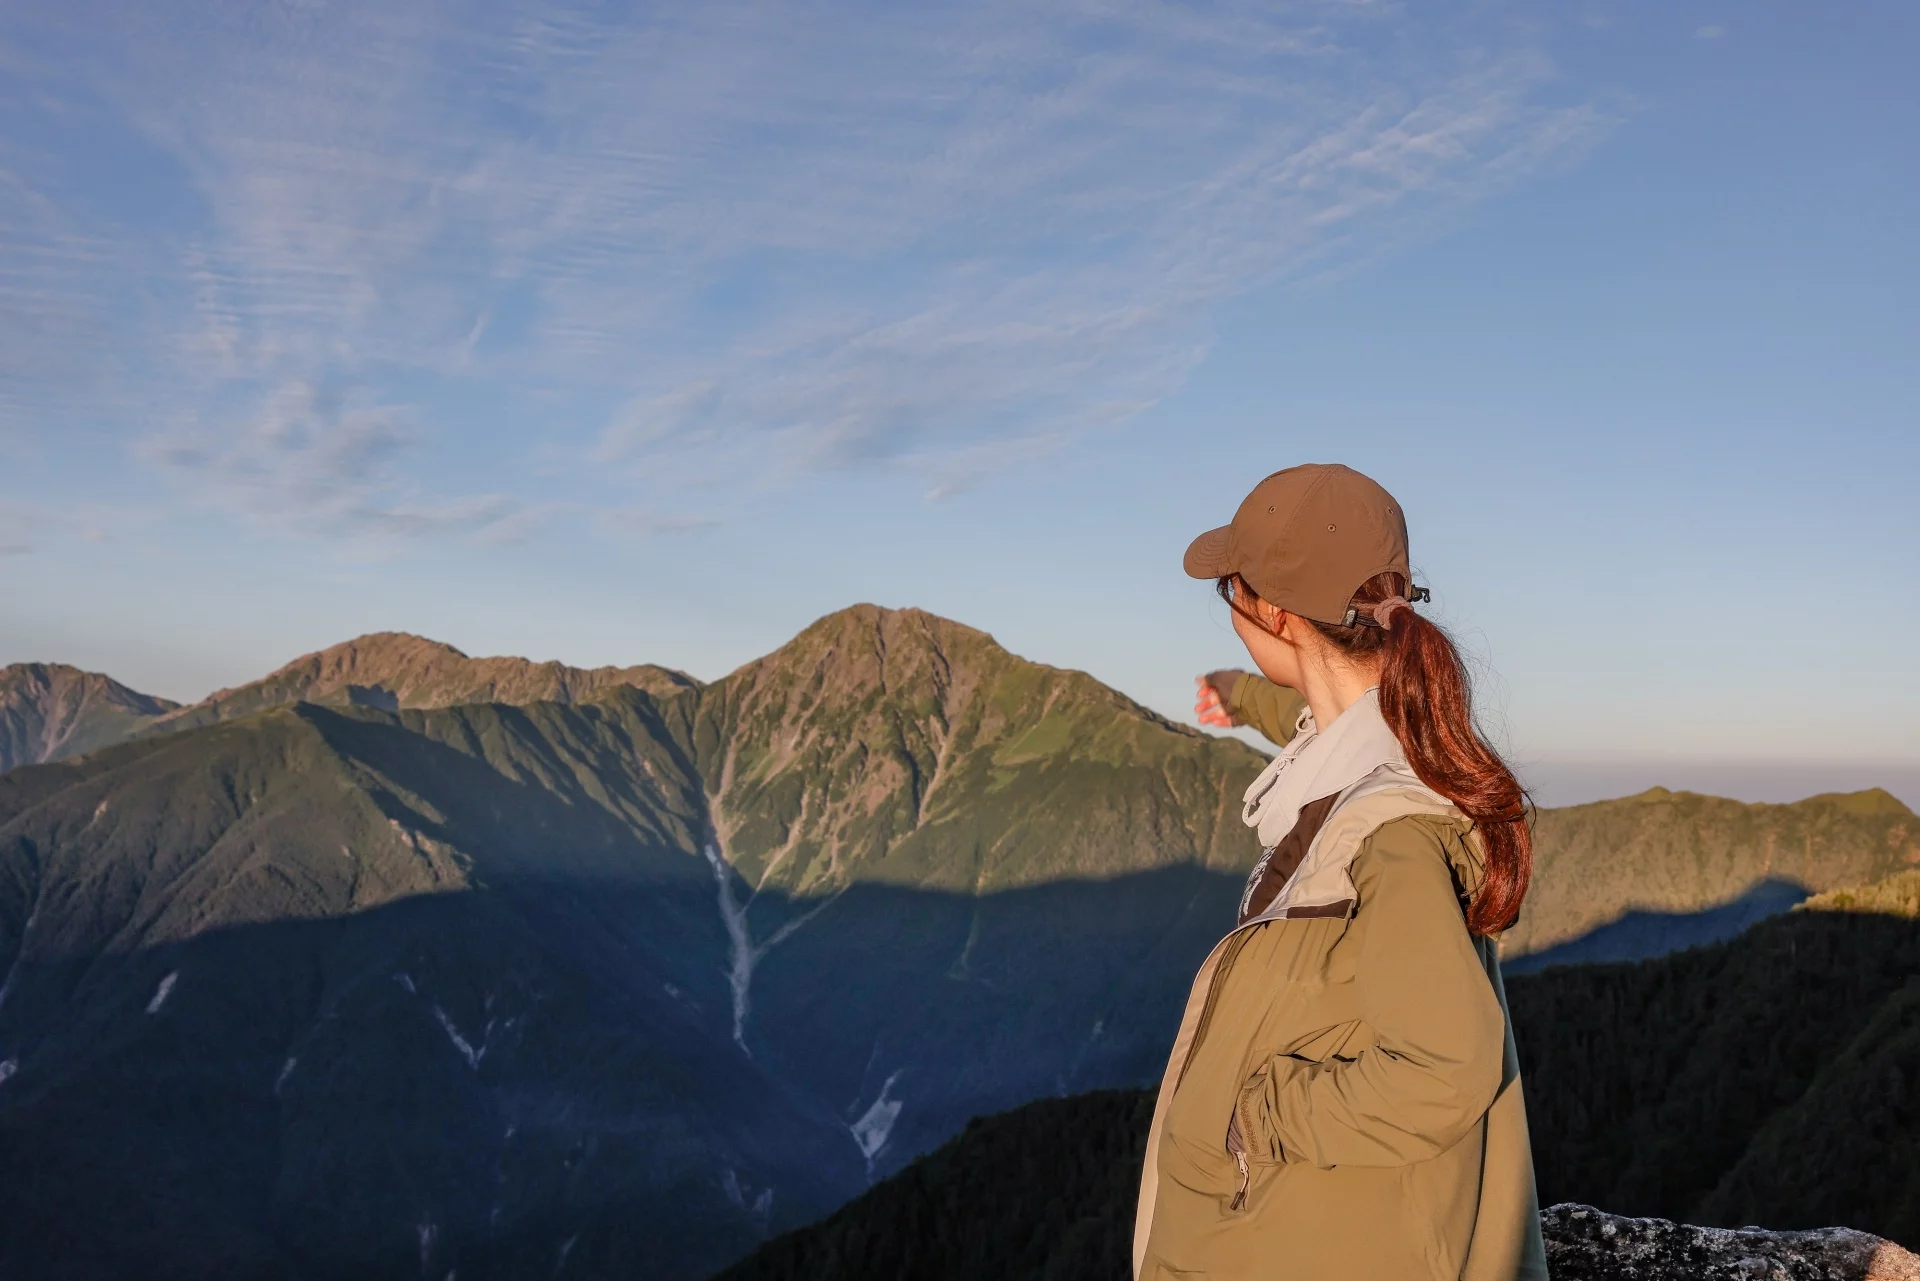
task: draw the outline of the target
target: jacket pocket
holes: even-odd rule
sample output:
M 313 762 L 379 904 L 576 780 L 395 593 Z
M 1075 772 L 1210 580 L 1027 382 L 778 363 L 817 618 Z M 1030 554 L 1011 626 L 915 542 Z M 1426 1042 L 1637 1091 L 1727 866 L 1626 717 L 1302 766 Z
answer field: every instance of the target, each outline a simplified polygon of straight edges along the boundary
M 1247 1208 L 1253 1180 L 1253 1155 L 1249 1138 L 1251 1127 L 1251 1106 L 1257 1102 L 1260 1091 L 1264 1089 L 1271 1072 L 1271 1063 L 1260 1066 L 1243 1084 L 1236 1096 L 1228 1121 L 1225 1138 L 1226 1151 L 1234 1158 L 1237 1171 L 1237 1185 L 1228 1207 L 1230 1212 L 1244 1212 Z

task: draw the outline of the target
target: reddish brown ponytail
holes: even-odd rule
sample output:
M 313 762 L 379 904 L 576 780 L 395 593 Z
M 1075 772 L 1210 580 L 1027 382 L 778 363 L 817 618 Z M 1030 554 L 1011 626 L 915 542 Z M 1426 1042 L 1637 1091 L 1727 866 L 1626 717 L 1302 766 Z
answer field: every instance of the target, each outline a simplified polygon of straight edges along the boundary
M 1394 608 L 1388 628 L 1362 623 L 1346 626 L 1313 622 L 1318 632 L 1350 657 L 1380 656 L 1379 703 L 1383 717 L 1400 742 L 1415 774 L 1472 820 L 1483 841 L 1486 862 L 1483 879 L 1467 910 L 1468 929 L 1477 936 L 1495 934 L 1514 924 L 1532 873 L 1532 846 L 1528 797 L 1509 767 L 1473 723 L 1470 675 L 1447 631 L 1410 608 Z M 1369 579 L 1350 600 L 1358 617 L 1371 620 L 1376 606 L 1392 597 L 1404 597 L 1411 587 L 1398 573 L 1388 572 Z

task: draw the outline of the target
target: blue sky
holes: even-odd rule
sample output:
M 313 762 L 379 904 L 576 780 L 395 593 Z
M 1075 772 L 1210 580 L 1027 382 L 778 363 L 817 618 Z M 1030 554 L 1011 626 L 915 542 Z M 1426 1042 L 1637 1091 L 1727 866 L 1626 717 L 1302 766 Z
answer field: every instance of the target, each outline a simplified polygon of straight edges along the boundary
M 1553 800 L 1662 780 L 1760 797 L 1882 782 L 1920 801 L 1920 676 L 1915 676 L 1920 267 L 1917 263 L 1920 12 L 1898 3 L 1154 4 L 1104 0 L 943 5 L 103 4 L 11 7 L 0 26 L 0 660 L 67 660 L 183 700 L 368 629 L 417 630 L 474 652 L 673 665 L 713 678 L 854 600 L 920 605 L 987 629 L 1020 654 L 1089 671 L 1170 715 L 1185 715 L 1192 673 L 1237 659 L 1221 608 L 1179 572 L 1179 552 L 1263 474 L 1301 460 L 1349 461 L 1402 498 L 1435 607 L 1485 663 L 1488 722 Z

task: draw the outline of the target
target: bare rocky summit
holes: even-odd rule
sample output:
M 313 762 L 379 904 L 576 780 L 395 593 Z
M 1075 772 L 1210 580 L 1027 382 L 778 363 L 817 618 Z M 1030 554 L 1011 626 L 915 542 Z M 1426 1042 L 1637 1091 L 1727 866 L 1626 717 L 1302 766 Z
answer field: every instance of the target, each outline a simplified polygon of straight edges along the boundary
M 1702 1227 L 1655 1218 L 1633 1218 L 1606 1213 L 1588 1206 L 1565 1203 L 1544 1210 L 1542 1220 L 1550 1272 L 1555 1281 L 1920 1281 L 1920 1257 L 1885 1239 L 1848 1228 L 1784 1231 L 1752 1227 L 1737 1229 Z
M 0 772 L 19 765 L 66 758 L 121 740 L 179 707 L 171 701 L 140 693 L 106 676 L 67 665 L 31 662 L 0 667 Z
M 582 703 L 615 688 L 632 687 L 661 697 L 699 684 L 686 674 L 653 664 L 585 669 L 515 657 L 473 658 L 451 645 L 407 633 L 385 632 L 365 635 L 295 659 L 262 679 L 231 690 L 222 690 L 156 721 L 147 732 L 175 732 L 300 702 L 370 706 L 386 710 L 442 708 L 472 704 Z

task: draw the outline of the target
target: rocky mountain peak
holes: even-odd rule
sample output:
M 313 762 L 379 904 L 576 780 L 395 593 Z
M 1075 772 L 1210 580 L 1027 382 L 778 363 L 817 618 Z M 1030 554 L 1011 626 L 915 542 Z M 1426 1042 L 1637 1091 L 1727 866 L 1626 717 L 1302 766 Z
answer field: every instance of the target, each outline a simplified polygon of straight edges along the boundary
M 723 853 L 752 889 L 820 896 L 865 880 L 973 892 L 1073 875 L 1106 875 L 1189 862 L 1212 864 L 1236 857 L 1232 830 L 1221 827 L 1227 789 L 1191 791 L 1213 768 L 1252 778 L 1261 759 L 1244 745 L 1174 725 L 1082 672 L 1052 667 L 1013 655 L 986 633 L 918 609 L 889 610 L 868 604 L 828 614 L 778 650 L 709 686 L 701 697 L 696 739 Z M 994 793 L 1026 838 L 981 825 L 970 798 Z M 1118 779 L 1130 779 L 1121 810 L 1103 800 Z
M 136 691 L 105 675 L 58 663 L 25 662 L 0 667 L 0 700 L 20 699 L 36 695 L 54 698 L 78 697 L 84 699 L 97 698 L 134 714 L 156 715 L 180 706 L 172 701 Z
M 385 631 L 365 634 L 300 657 L 271 673 L 266 679 L 299 674 L 322 683 L 345 681 L 367 676 L 390 679 L 397 673 L 413 673 L 425 677 L 444 665 L 470 662 L 469 656 L 452 645 L 411 633 Z
M 537 661 L 514 657 L 474 658 L 444 642 L 404 632 L 370 633 L 297 658 L 257 682 L 218 692 L 155 723 L 154 732 L 186 729 L 297 702 L 356 704 L 386 709 L 447 707 L 478 703 L 530 704 L 539 702 L 580 703 L 624 685 L 662 696 L 697 688 L 699 683 L 682 672 L 650 664 L 627 667 L 574 668 L 556 661 Z
M 920 670 L 929 659 L 949 663 L 956 654 L 975 660 L 1012 659 L 987 633 L 917 608 L 890 609 L 863 603 L 822 616 L 777 650 L 741 669 L 821 664 L 850 675 L 880 675 L 889 664 L 905 664 L 908 670 Z
M 37 763 L 83 753 L 132 734 L 146 723 L 173 711 L 179 704 L 136 691 L 106 676 L 63 664 L 31 662 L 0 667 L 0 772 L 21 764 Z

